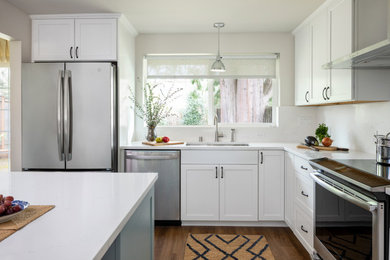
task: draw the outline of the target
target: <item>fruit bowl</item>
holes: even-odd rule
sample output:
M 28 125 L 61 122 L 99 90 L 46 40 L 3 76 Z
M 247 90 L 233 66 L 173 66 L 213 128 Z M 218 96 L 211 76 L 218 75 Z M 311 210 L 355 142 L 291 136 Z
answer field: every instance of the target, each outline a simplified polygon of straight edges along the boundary
M 0 216 L 0 223 L 3 223 L 8 221 L 15 217 L 25 210 L 25 209 L 29 207 L 30 204 L 28 202 L 19 200 L 16 200 L 12 201 L 12 206 L 14 206 L 19 205 L 21 208 L 21 210 L 19 211 L 8 215 Z

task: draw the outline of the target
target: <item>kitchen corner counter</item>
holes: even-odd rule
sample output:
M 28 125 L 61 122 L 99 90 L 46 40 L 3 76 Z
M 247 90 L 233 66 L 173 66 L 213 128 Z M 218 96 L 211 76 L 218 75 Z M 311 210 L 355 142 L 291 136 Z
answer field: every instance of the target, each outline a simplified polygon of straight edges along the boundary
M 13 196 L 17 199 L 29 201 L 31 205 L 55 205 L 55 208 L 4 240 L 0 244 L 0 259 L 5 260 L 18 259 L 22 260 L 27 259 L 31 260 L 62 259 L 101 259 L 118 236 L 144 199 L 152 189 L 157 179 L 157 173 L 114 173 L 92 172 L 13 172 L 9 173 L 0 173 L 0 193 Z
M 154 150 L 217 150 L 215 151 L 222 150 L 283 150 L 294 154 L 307 160 L 315 159 L 325 157 L 332 159 L 375 159 L 375 154 L 371 154 L 357 151 L 348 151 L 350 152 L 336 151 L 332 152 L 326 151 L 319 151 L 319 152 L 306 149 L 297 148 L 298 143 L 282 143 L 284 142 L 276 143 L 249 143 L 249 146 L 208 146 L 204 145 L 188 146 L 186 144 L 180 145 L 153 146 L 143 145 L 142 142 L 134 142 L 125 146 L 121 146 L 121 150 L 131 149 Z

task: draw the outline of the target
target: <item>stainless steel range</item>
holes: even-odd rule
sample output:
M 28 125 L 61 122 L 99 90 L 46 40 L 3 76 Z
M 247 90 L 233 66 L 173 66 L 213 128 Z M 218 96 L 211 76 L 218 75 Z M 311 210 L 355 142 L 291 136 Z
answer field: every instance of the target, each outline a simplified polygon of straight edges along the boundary
M 389 260 L 389 213 L 390 197 L 385 190 L 390 187 L 389 171 L 390 166 L 377 164 L 375 160 L 333 160 L 325 158 L 311 160 L 310 164 L 317 170 L 311 176 L 315 182 L 315 232 L 314 245 L 317 255 L 321 259 L 330 259 L 345 260 L 349 259 L 358 260 L 362 259 Z

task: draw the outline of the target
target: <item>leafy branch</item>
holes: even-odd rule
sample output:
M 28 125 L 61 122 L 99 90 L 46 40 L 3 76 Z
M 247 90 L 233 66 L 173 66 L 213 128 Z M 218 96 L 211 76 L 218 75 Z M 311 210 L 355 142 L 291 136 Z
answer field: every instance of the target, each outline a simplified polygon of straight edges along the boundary
M 169 88 L 168 92 L 164 93 L 160 87 L 160 95 L 156 95 L 155 93 L 159 84 L 152 85 L 147 83 L 143 89 L 143 93 L 144 101 L 141 105 L 136 99 L 135 94 L 130 87 L 130 95 L 129 97 L 132 102 L 131 106 L 133 110 L 134 109 L 137 116 L 145 121 L 148 127 L 155 127 L 163 120 L 167 118 L 172 116 L 176 116 L 172 111 L 172 107 L 167 105 L 179 97 L 179 92 L 182 91 L 182 88 Z

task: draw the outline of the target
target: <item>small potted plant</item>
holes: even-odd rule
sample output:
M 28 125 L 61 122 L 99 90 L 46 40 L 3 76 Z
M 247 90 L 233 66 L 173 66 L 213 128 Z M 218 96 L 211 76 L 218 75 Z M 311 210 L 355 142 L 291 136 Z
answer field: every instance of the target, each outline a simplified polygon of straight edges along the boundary
M 176 115 L 172 113 L 172 107 L 167 105 L 169 104 L 178 97 L 178 93 L 183 89 L 179 88 L 175 89 L 171 87 L 165 94 L 160 87 L 160 96 L 155 93 L 159 84 L 152 85 L 147 83 L 143 90 L 143 96 L 144 100 L 143 105 L 136 100 L 134 92 L 130 89 L 131 96 L 129 97 L 132 102 L 132 107 L 135 111 L 136 115 L 140 118 L 144 120 L 148 128 L 148 132 L 146 137 L 147 141 L 154 141 L 156 137 L 155 130 L 156 126 L 163 120 L 171 116 Z
M 332 145 L 333 140 L 329 137 L 331 137 L 328 133 L 328 127 L 325 125 L 327 124 L 321 123 L 323 124 L 319 124 L 318 128 L 316 129 L 315 134 L 317 137 L 319 141 L 321 141 L 322 144 L 327 147 Z

